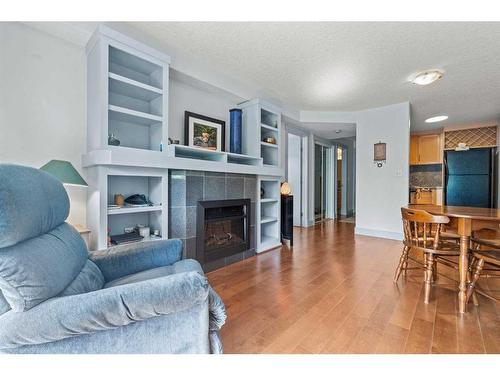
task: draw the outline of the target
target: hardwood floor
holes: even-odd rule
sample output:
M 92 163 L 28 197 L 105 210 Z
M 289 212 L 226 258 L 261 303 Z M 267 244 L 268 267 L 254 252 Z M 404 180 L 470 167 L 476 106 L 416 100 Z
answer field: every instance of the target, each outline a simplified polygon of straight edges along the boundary
M 330 221 L 311 228 L 295 228 L 293 251 L 285 247 L 267 252 L 208 274 L 210 282 L 226 304 L 228 319 L 221 333 L 226 353 L 464 353 L 500 353 L 500 305 L 479 295 L 480 307 L 468 306 L 468 312 L 463 315 L 458 314 L 456 287 L 452 285 L 433 288 L 429 305 L 423 303 L 423 270 L 410 271 L 407 277 L 402 276 L 398 284 L 393 284 L 393 276 L 402 248 L 402 242 L 354 235 L 353 224 Z M 443 277 L 438 277 L 437 284 L 450 282 Z

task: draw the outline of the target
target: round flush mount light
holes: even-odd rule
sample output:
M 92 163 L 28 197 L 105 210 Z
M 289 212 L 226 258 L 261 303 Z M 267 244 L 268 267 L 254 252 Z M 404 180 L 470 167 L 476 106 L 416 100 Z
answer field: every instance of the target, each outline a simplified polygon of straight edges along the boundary
M 334 132 L 338 134 L 341 133 L 341 130 L 339 129 Z
M 449 118 L 448 117 L 447 115 L 438 115 L 440 116 L 436 116 L 426 119 L 425 122 L 428 123 L 434 123 L 443 121 Z
M 420 85 L 428 85 L 438 80 L 443 77 L 444 73 L 444 71 L 437 69 L 431 69 L 433 70 L 428 70 L 417 73 L 412 77 L 411 76 L 410 80 L 413 84 Z

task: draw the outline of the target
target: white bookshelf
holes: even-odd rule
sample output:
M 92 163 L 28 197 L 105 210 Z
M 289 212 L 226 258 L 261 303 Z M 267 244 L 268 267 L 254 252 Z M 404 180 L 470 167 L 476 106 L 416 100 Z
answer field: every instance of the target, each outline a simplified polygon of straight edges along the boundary
M 108 232 L 112 235 L 124 233 L 124 229 L 142 225 L 150 227 L 151 231 L 159 230 L 161 234 L 168 234 L 168 169 L 151 168 L 151 160 L 163 154 L 159 152 L 161 143 L 167 146 L 168 132 L 169 56 L 101 24 L 86 46 L 87 62 L 87 155 L 107 153 L 112 156 L 116 152 L 130 160 L 123 163 L 114 163 L 112 158 L 107 160 L 112 163 L 94 162 L 87 166 L 88 189 L 87 210 L 87 225 L 92 232 L 91 250 L 104 249 L 108 247 Z M 134 194 L 143 194 L 152 202 L 152 206 L 112 208 L 108 206 L 114 203 L 114 194 L 121 194 L 126 198 Z M 108 145 L 108 137 L 112 133 L 120 142 L 120 146 Z M 139 155 L 149 161 L 140 166 L 133 162 Z
M 168 90 L 170 57 L 105 26 L 100 26 L 87 45 L 87 116 L 88 126 L 87 147 L 88 151 L 109 148 L 108 137 L 112 133 L 120 142 L 120 147 L 134 148 L 152 151 L 160 151 L 160 143 L 168 144 Z
M 111 235 L 123 234 L 125 228 L 130 228 L 142 225 L 150 227 L 151 231 L 158 230 L 163 234 L 164 230 L 162 223 L 163 205 L 163 194 L 164 186 L 168 182 L 159 176 L 131 175 L 112 175 L 108 174 L 107 188 L 108 194 L 107 203 L 108 227 Z M 125 198 L 134 194 L 143 194 L 154 206 L 134 207 L 127 207 L 127 204 L 121 208 L 109 208 L 109 205 L 114 204 L 114 197 L 118 194 L 122 194 Z
M 280 246 L 281 246 L 280 223 L 280 179 L 274 177 L 258 176 L 257 181 L 257 190 L 258 194 L 256 210 L 257 221 L 256 226 L 256 252 L 262 252 Z M 263 195 L 261 196 L 261 189 L 263 189 Z
M 168 197 L 168 170 L 161 170 L 150 168 L 97 166 L 89 169 L 87 176 L 89 185 L 87 208 L 87 225 L 92 232 L 91 245 L 91 250 L 100 250 L 108 248 L 107 234 L 115 235 L 124 233 L 125 228 L 132 228 L 138 225 L 148 226 L 151 231 L 159 230 L 161 236 L 168 234 L 168 211 L 167 207 Z M 134 194 L 143 194 L 154 205 L 141 207 L 130 207 L 126 205 L 121 208 L 110 208 L 115 202 L 115 197 L 119 193 L 126 198 Z M 158 239 L 152 237 L 147 240 Z
M 281 110 L 272 104 L 259 99 L 254 99 L 239 104 L 239 108 L 242 109 L 243 121 L 243 150 L 243 154 L 262 158 L 264 166 L 280 167 L 281 163 L 280 159 L 281 153 L 280 147 L 281 131 Z M 266 138 L 274 138 L 277 143 L 270 143 L 265 141 Z

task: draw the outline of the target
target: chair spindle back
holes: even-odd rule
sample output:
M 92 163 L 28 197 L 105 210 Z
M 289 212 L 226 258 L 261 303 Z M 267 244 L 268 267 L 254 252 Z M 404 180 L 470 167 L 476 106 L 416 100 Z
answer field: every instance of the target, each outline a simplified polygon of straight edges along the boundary
M 412 247 L 431 248 L 435 250 L 438 248 L 443 225 L 448 224 L 450 220 L 447 216 L 443 216 L 433 215 L 423 210 L 405 208 L 401 208 L 404 234 L 404 245 Z

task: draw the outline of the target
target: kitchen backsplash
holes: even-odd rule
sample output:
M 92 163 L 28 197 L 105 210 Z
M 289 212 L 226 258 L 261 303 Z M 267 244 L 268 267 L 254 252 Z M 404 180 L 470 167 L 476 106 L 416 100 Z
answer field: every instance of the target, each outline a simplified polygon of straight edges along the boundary
M 411 187 L 443 187 L 442 174 L 442 164 L 432 164 L 430 165 L 414 165 L 410 166 L 410 178 L 409 182 Z

